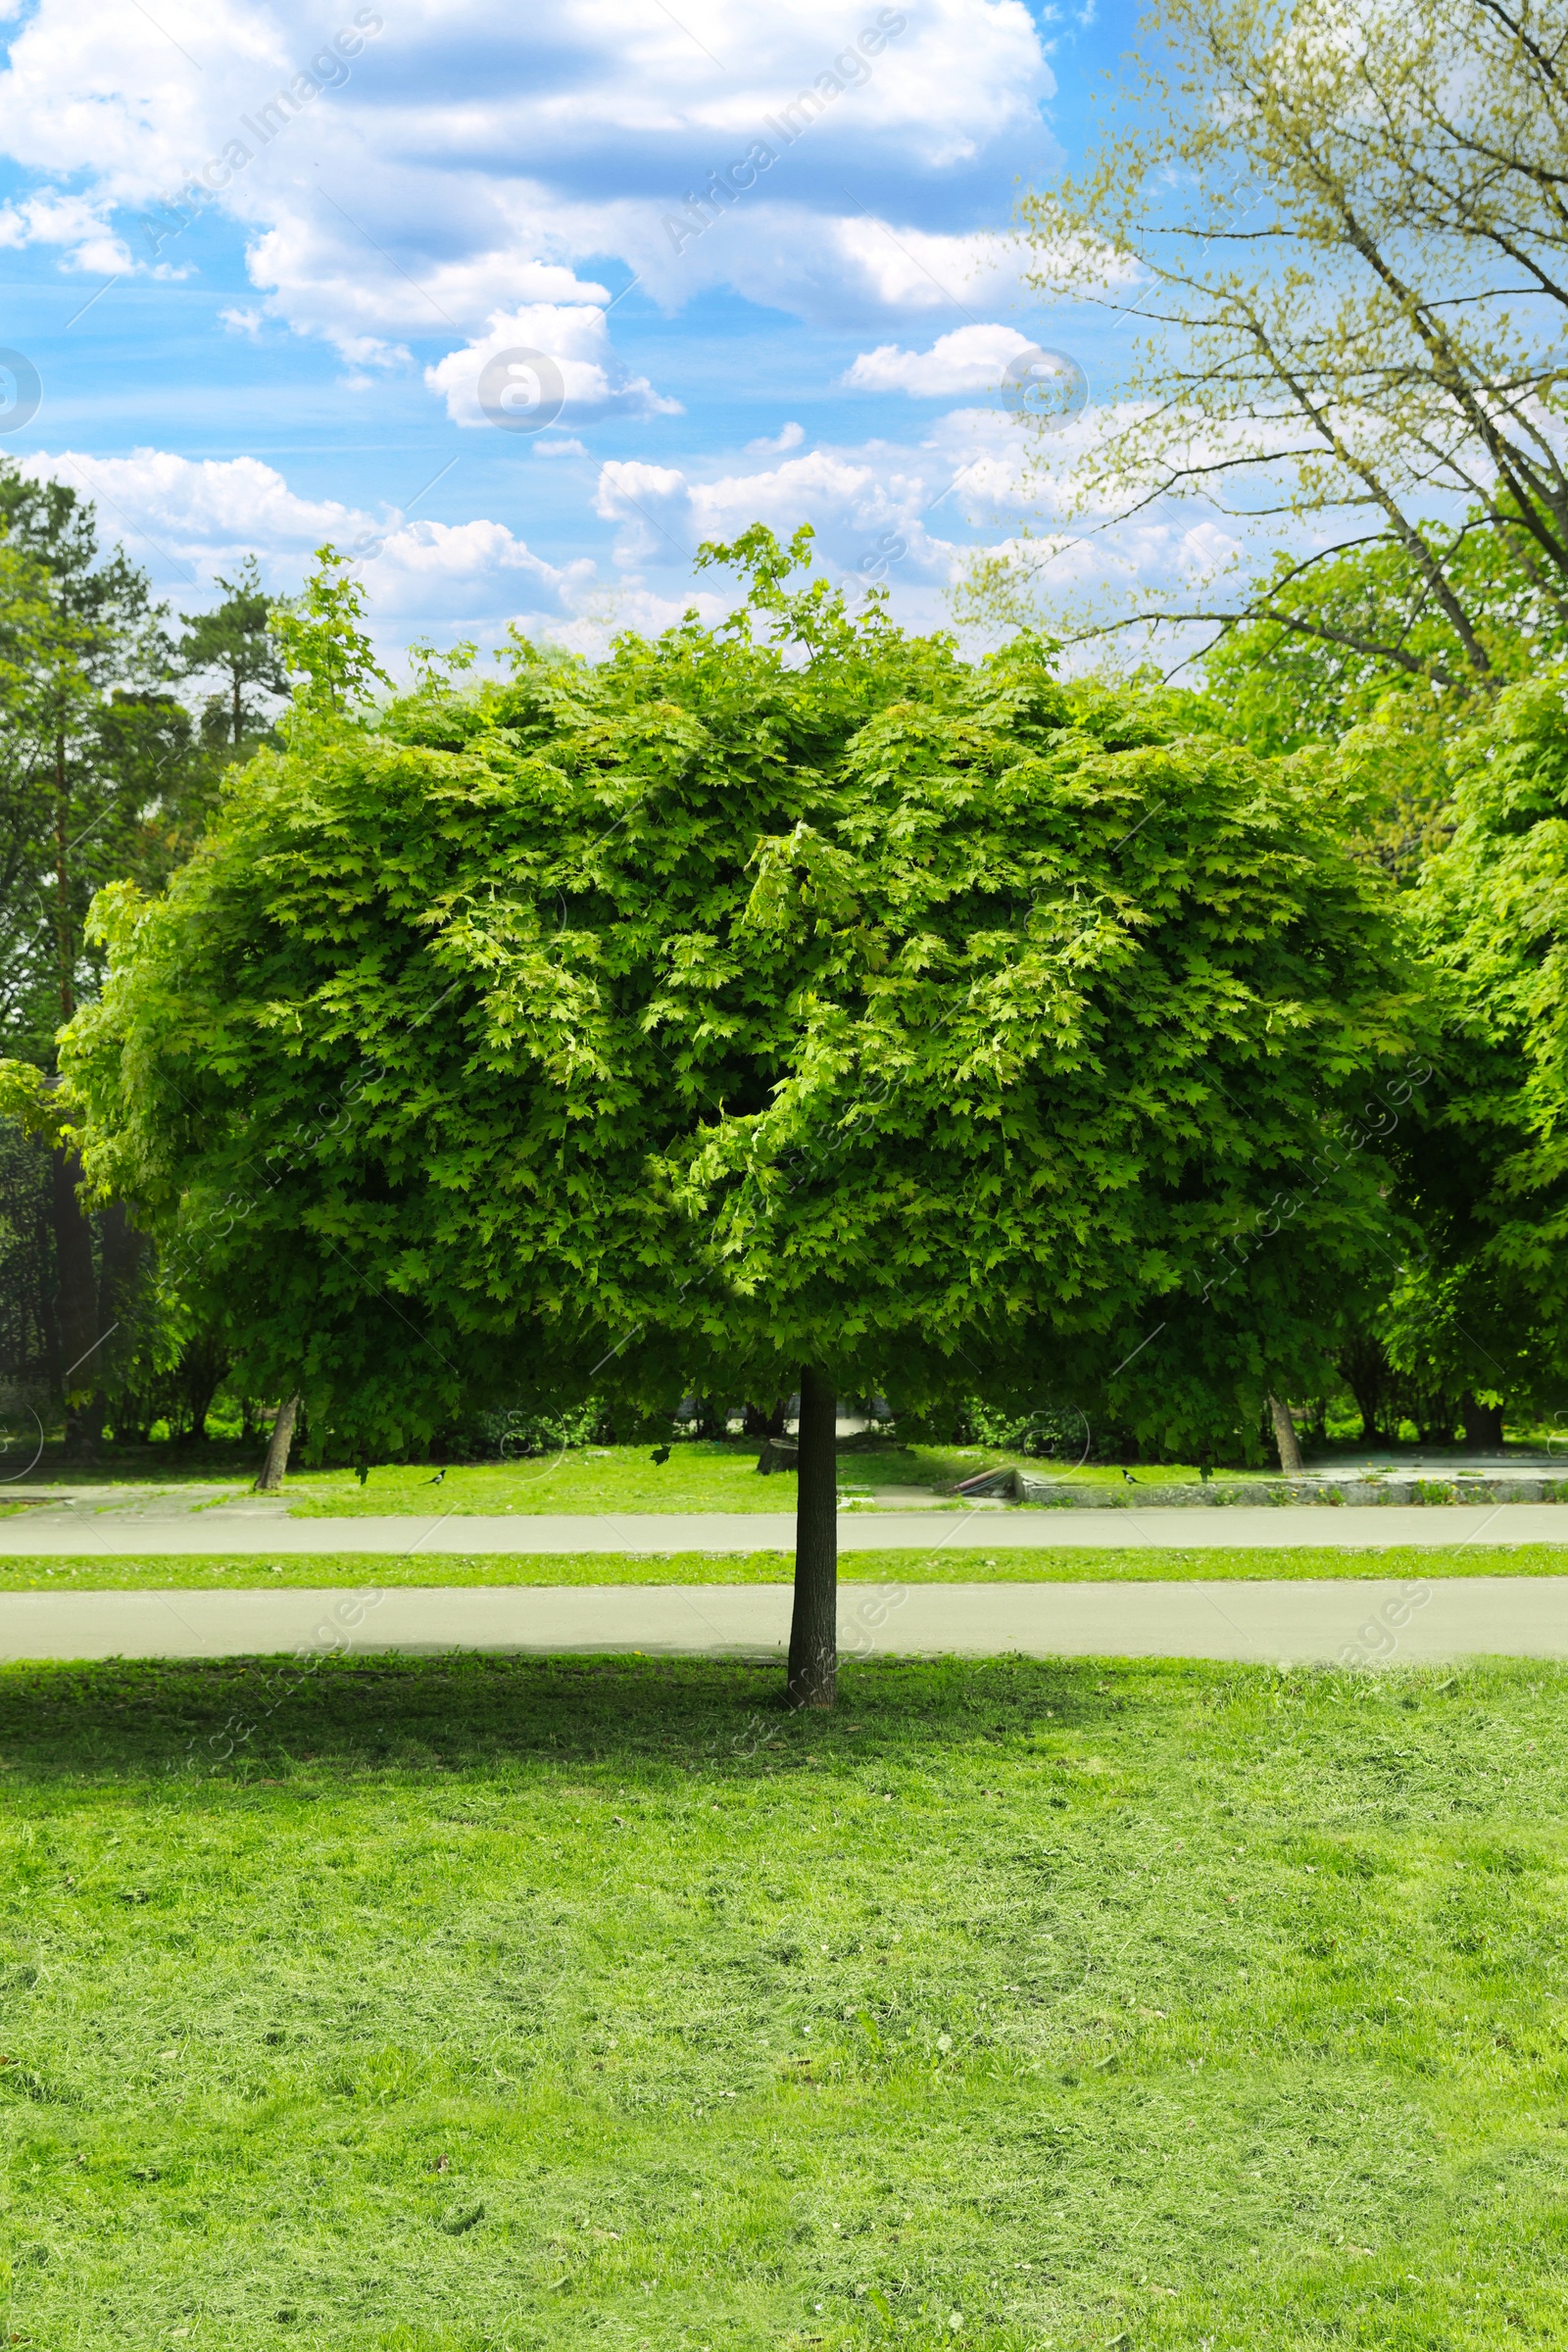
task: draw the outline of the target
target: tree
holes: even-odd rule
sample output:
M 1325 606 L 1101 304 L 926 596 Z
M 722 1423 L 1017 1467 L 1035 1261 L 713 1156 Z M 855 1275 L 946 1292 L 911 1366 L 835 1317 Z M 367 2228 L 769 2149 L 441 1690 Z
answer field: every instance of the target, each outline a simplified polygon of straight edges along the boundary
M 1082 504 L 1126 520 L 1171 500 L 1199 502 L 1219 523 L 1213 579 L 1135 599 L 1137 626 L 1266 624 L 1358 662 L 1462 693 L 1490 690 L 1499 663 L 1480 595 L 1489 572 L 1504 572 L 1558 640 L 1568 613 L 1568 476 L 1561 459 L 1564 309 L 1568 309 L 1568 61 L 1560 11 L 1542 0 L 1372 0 L 1348 13 L 1334 0 L 1171 0 L 1149 24 L 1160 47 L 1081 177 L 1026 201 L 1036 287 L 1107 305 L 1148 329 L 1084 465 Z M 1378 551 L 1386 594 L 1358 608 L 1321 592 L 1316 577 L 1351 550 Z M 1290 524 L 1289 558 L 1259 569 L 1252 549 Z
M 1184 1426 L 1289 1390 L 1316 1361 L 1388 1216 L 1371 1155 L 1343 1154 L 1277 1249 L 1241 1243 L 1407 1044 L 1411 1006 L 1393 893 L 1338 837 L 1332 793 L 1311 761 L 1265 763 L 1212 737 L 1176 739 L 1136 697 L 1066 692 L 1028 639 L 971 667 L 948 640 L 904 637 L 875 599 L 854 619 L 823 580 L 790 586 L 809 532 L 783 551 L 760 528 L 710 555 L 750 574 L 749 605 L 716 634 L 688 619 L 654 643 L 624 636 L 597 668 L 515 642 L 511 681 L 476 688 L 432 665 L 415 693 L 368 710 L 369 658 L 324 565 L 315 600 L 328 617 L 285 740 L 230 779 L 216 826 L 157 901 L 121 886 L 97 903 L 110 977 L 62 1044 L 88 1168 L 168 1241 L 172 1263 L 222 1315 L 250 1393 L 302 1396 L 311 1429 L 356 1447 L 420 1442 L 483 1394 L 619 1392 L 668 1409 L 684 1392 L 802 1397 L 793 1701 L 830 1703 L 834 1689 L 833 1394 L 883 1394 L 900 1404 L 1064 1379 L 1110 1389 L 1153 1426 Z
M 14 1041 L 40 1063 L 52 1059 L 52 1030 L 75 1009 L 84 909 L 115 819 L 144 812 L 126 799 L 113 760 L 104 760 L 104 697 L 119 683 L 141 686 L 161 668 L 163 643 L 144 576 L 118 550 L 105 559 L 98 546 L 93 512 L 65 484 L 27 479 L 9 460 L 0 465 L 0 524 L 7 561 L 0 626 L 5 683 L 5 775 L 11 890 L 5 913 L 15 955 L 7 980 L 23 1034 Z M 71 1439 L 91 1444 L 90 1399 L 98 1371 L 92 1360 L 101 1341 L 91 1228 L 79 1198 L 79 1166 L 68 1143 L 53 1143 L 52 1215 L 61 1372 Z M 101 837 L 84 860 L 77 854 L 94 833 Z
M 1439 1060 L 1442 1086 L 1407 1156 L 1403 1192 L 1427 1236 L 1428 1253 L 1395 1334 L 1393 1351 L 1409 1363 L 1426 1363 L 1449 1388 L 1505 1401 L 1559 1402 L 1568 1387 L 1568 668 L 1510 686 L 1458 749 L 1453 841 L 1430 862 L 1414 901 L 1424 942 L 1441 982 L 1447 1034 Z
M 214 765 L 196 741 L 187 711 L 163 688 L 169 651 L 145 577 L 119 550 L 103 553 L 92 510 L 67 485 L 24 478 L 5 462 L 0 465 L 0 1041 L 39 1071 L 53 1071 L 56 1028 L 96 982 L 96 951 L 85 937 L 86 910 L 99 884 L 127 875 L 156 888 L 191 845 L 210 797 Z M 74 1444 L 92 1444 L 124 1342 L 142 1247 L 119 1209 L 92 1224 L 79 1198 L 79 1168 L 56 1122 L 44 1121 L 51 1157 L 51 1214 L 44 1264 L 26 1273 L 50 1292 L 49 1380 Z
M 289 684 L 271 626 L 273 603 L 262 588 L 258 559 L 247 556 L 234 582 L 219 575 L 216 584 L 226 592 L 223 601 L 209 612 L 181 615 L 187 629 L 176 650 L 185 676 L 219 672 L 223 677 L 227 723 L 234 756 L 240 756 L 246 738 L 259 730 L 267 715 L 266 704 L 258 698 L 285 695 Z

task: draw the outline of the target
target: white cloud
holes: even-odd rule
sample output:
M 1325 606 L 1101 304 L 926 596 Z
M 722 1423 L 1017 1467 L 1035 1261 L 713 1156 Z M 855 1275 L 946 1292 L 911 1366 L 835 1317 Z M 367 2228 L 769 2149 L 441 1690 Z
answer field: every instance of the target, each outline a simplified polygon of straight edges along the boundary
M 1047 624 L 1095 603 L 1103 617 L 1157 590 L 1210 580 L 1243 551 L 1224 523 L 1165 499 L 1128 523 L 1080 498 L 1081 469 L 1101 436 L 1127 422 L 1126 413 L 1090 411 L 1040 440 L 1006 408 L 956 408 L 934 421 L 917 446 L 875 439 L 854 448 L 820 448 L 761 463 L 704 473 L 695 469 L 617 460 L 600 467 L 595 511 L 617 527 L 615 564 L 640 586 L 683 573 L 702 540 L 731 540 L 752 521 L 764 522 L 783 541 L 804 521 L 814 526 L 816 562 L 849 592 L 885 585 L 897 615 L 912 626 L 951 625 L 946 593 L 964 578 L 979 547 L 1008 549 L 1033 577 Z M 1026 515 L 1035 535 L 1019 532 Z
M 1008 362 L 1032 347 L 1029 339 L 1014 328 L 1000 324 L 972 323 L 938 338 L 927 353 L 904 349 L 890 343 L 858 355 L 843 378 L 846 387 L 873 392 L 903 391 L 912 397 L 948 397 L 970 390 L 998 390 Z
M 300 498 L 273 468 L 255 459 L 193 461 L 166 451 L 142 448 L 122 459 L 69 451 L 28 456 L 21 469 L 34 478 L 59 477 L 97 505 L 103 537 L 124 537 L 131 557 L 146 564 L 152 552 L 172 561 L 193 585 L 199 572 L 216 569 L 253 549 L 274 559 L 299 558 L 328 538 L 341 544 L 372 527 L 370 514 L 334 501 Z
M 586 588 L 573 581 L 564 592 L 573 609 L 568 620 L 542 620 L 529 627 L 530 634 L 596 661 L 604 656 L 616 636 L 628 630 L 651 638 L 677 624 L 687 612 L 695 611 L 704 626 L 714 627 L 730 610 L 733 600 L 707 587 L 678 595 L 660 594 L 639 581 L 628 580 L 614 586 Z
M 474 618 L 570 614 L 595 586 L 595 564 L 584 558 L 558 567 L 539 556 L 501 522 L 481 517 L 456 524 L 406 516 L 395 509 L 378 515 L 338 502 L 300 497 L 275 469 L 254 459 L 192 461 L 165 451 L 142 449 L 119 460 L 68 452 L 27 458 L 22 469 L 35 478 L 61 478 L 97 505 L 102 538 L 122 540 L 133 560 L 151 566 L 161 594 L 172 594 L 176 605 L 205 601 L 214 577 L 255 552 L 270 589 L 287 594 L 298 588 L 318 546 L 328 541 L 352 560 L 367 589 L 368 609 L 378 635 L 395 642 L 402 620 L 440 625 Z
M 596 568 L 586 558 L 561 568 L 536 556 L 502 523 L 478 519 L 457 525 L 416 520 L 391 530 L 363 567 L 370 612 L 379 620 L 437 612 L 446 617 L 561 611 L 565 592 L 588 589 Z
M 123 241 L 113 232 L 106 218 L 109 200 L 44 190 L 0 210 L 0 247 L 20 248 L 36 243 L 60 245 L 69 249 L 64 266 L 74 270 L 107 273 L 129 271 L 134 260 Z
M 614 461 L 602 466 L 595 501 L 598 514 L 622 525 L 615 561 L 630 569 L 688 562 L 702 540 L 730 540 L 753 521 L 763 521 L 782 539 L 808 520 L 817 534 L 817 558 L 836 577 L 863 584 L 898 566 L 901 581 L 934 583 L 951 577 L 962 549 L 932 534 L 924 514 L 953 477 L 938 454 L 877 445 L 855 453 L 819 449 L 758 470 L 728 473 L 710 480 L 692 479 L 680 469 Z
M 645 377 L 631 375 L 612 355 L 604 311 L 597 306 L 537 304 L 509 313 L 492 314 L 486 333 L 425 370 L 425 383 L 444 396 L 449 416 L 462 426 L 486 426 L 499 422 L 481 404 L 481 380 L 488 363 L 498 362 L 497 377 L 484 397 L 505 408 L 515 397 L 524 425 L 536 416 L 546 427 L 559 416 L 572 422 L 594 416 L 646 416 L 680 413 L 680 404 L 659 395 Z
M 674 16 L 642 0 L 537 0 L 523 12 L 499 0 L 400 0 L 349 58 L 333 54 L 315 0 L 162 0 L 152 13 L 119 0 L 36 0 L 12 38 L 0 77 L 0 147 L 41 183 L 0 215 L 0 237 L 65 246 L 73 269 L 183 269 L 199 241 L 168 215 L 145 230 L 134 216 L 208 172 L 209 207 L 238 221 L 267 313 L 300 333 L 327 338 L 359 366 L 402 365 L 399 348 L 433 335 L 476 341 L 494 316 L 610 298 L 577 270 L 612 260 L 671 311 L 715 284 L 819 321 L 917 315 L 1014 285 L 1014 260 L 983 236 L 934 234 L 931 218 L 981 219 L 1013 177 L 1051 160 L 1037 107 L 1054 89 L 1041 33 L 1023 0 L 923 0 L 918 12 L 816 0 L 765 11 L 737 0 L 685 0 Z M 720 183 L 710 226 L 677 252 L 663 221 Z M 760 141 L 774 160 L 748 191 L 724 176 Z
M 536 440 L 532 443 L 533 455 L 546 458 L 564 457 L 588 457 L 590 453 L 586 445 L 574 438 Z
M 745 445 L 747 454 L 771 455 L 784 454 L 801 446 L 805 438 L 804 428 L 798 421 L 785 422 L 777 436 L 754 439 Z

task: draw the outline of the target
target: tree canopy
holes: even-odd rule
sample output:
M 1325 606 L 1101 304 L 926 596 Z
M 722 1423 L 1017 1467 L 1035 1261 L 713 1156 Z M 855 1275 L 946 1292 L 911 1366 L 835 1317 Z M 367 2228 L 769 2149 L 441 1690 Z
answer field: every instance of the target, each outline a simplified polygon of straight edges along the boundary
M 220 1309 L 261 1392 L 302 1390 L 317 1427 L 386 1445 L 426 1437 L 474 1387 L 612 1384 L 671 1403 L 685 1386 L 772 1395 L 808 1366 L 843 1389 L 916 1400 L 984 1379 L 1022 1391 L 1111 1380 L 1151 1427 L 1191 1431 L 1316 1366 L 1388 1224 L 1371 1161 L 1350 1155 L 1253 1280 L 1229 1284 L 1215 1253 L 1295 1188 L 1378 1073 L 1408 1058 L 1413 999 L 1392 893 L 1342 841 L 1329 790 L 1310 761 L 1264 762 L 1214 737 L 1173 735 L 1165 699 L 1064 689 L 1029 639 L 971 666 L 947 640 L 905 637 L 875 605 L 857 621 L 820 580 L 789 589 L 786 558 L 763 532 L 712 555 L 750 569 L 752 603 L 729 626 L 621 639 L 599 666 L 518 645 L 509 682 L 475 687 L 441 662 L 377 712 L 343 686 L 369 671 L 331 557 L 322 569 L 329 677 L 298 702 L 285 744 L 232 777 L 211 835 L 158 900 L 122 887 L 98 901 L 110 975 L 63 1041 L 92 1178 L 136 1205 Z
M 184 676 L 218 675 L 223 681 L 220 690 L 209 698 L 203 720 L 213 732 L 224 731 L 236 756 L 248 737 L 258 735 L 270 714 L 268 699 L 287 693 L 288 680 L 277 643 L 274 624 L 278 602 L 264 590 L 256 557 L 246 557 L 236 581 L 218 575 L 216 584 L 225 592 L 220 604 L 204 612 L 182 615 L 187 629 L 176 650 Z
M 1414 901 L 1424 946 L 1441 989 L 1446 1028 L 1442 1079 L 1409 1164 L 1408 1200 L 1428 1241 L 1429 1264 L 1414 1288 L 1423 1346 L 1451 1381 L 1544 1404 L 1568 1393 L 1568 671 L 1559 668 L 1506 689 L 1494 712 L 1457 745 L 1453 839 L 1427 866 Z

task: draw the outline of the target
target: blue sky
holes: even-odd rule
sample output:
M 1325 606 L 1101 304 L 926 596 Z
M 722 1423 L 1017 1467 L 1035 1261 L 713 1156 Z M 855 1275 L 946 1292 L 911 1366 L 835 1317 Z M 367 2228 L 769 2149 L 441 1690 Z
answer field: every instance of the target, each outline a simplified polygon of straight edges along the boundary
M 501 639 L 510 621 L 591 648 L 611 625 L 661 626 L 692 602 L 716 610 L 723 587 L 689 568 L 696 542 L 763 518 L 782 531 L 810 518 L 832 568 L 854 577 L 897 548 L 887 578 L 905 617 L 936 622 L 966 549 L 1015 527 L 1019 437 L 1002 383 L 1006 362 L 1035 343 L 1070 353 L 1102 401 L 1115 385 L 1116 332 L 1090 313 L 1046 313 L 1022 286 L 1009 224 L 1019 183 L 1052 178 L 1089 136 L 1089 90 L 1134 37 L 1125 0 L 1078 16 L 999 0 L 748 8 L 730 0 L 449 0 L 324 11 L 318 0 L 40 0 L 12 15 L 0 89 L 0 261 L 7 305 L 0 340 L 38 369 L 42 403 L 0 448 L 76 484 L 178 609 L 207 601 L 213 576 L 254 549 L 271 585 L 292 590 L 320 539 L 356 549 L 381 641 Z

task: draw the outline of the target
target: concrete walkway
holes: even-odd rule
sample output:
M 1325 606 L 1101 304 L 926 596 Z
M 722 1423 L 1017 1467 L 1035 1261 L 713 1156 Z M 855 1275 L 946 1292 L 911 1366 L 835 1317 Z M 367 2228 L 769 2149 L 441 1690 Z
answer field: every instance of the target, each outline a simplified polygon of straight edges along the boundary
M 880 1586 L 842 1590 L 839 1642 L 845 1658 L 885 1654 L 1167 1656 L 1280 1663 L 1435 1663 L 1480 1653 L 1568 1658 L 1568 1579 L 1486 1578 L 1396 1582 Z M 0 1596 L 0 1656 L 8 1660 L 447 1651 L 456 1648 L 510 1651 L 783 1656 L 792 1592 L 782 1584 L 762 1587 L 545 1588 L 291 1592 L 31 1593 Z
M 611 1514 L 323 1518 L 290 1518 L 277 1506 L 243 1505 L 169 1512 L 39 1505 L 0 1520 L 0 1557 L 232 1554 L 464 1554 L 742 1552 L 772 1550 L 794 1555 L 794 1511 L 748 1514 Z M 968 1549 L 1318 1547 L 1332 1549 L 1415 1545 L 1568 1544 L 1568 1506 L 1547 1504 L 1312 1507 L 1265 1506 L 1223 1509 L 1036 1510 L 992 1503 L 963 1510 L 840 1514 L 839 1543 L 844 1551 L 895 1548 L 928 1554 Z

